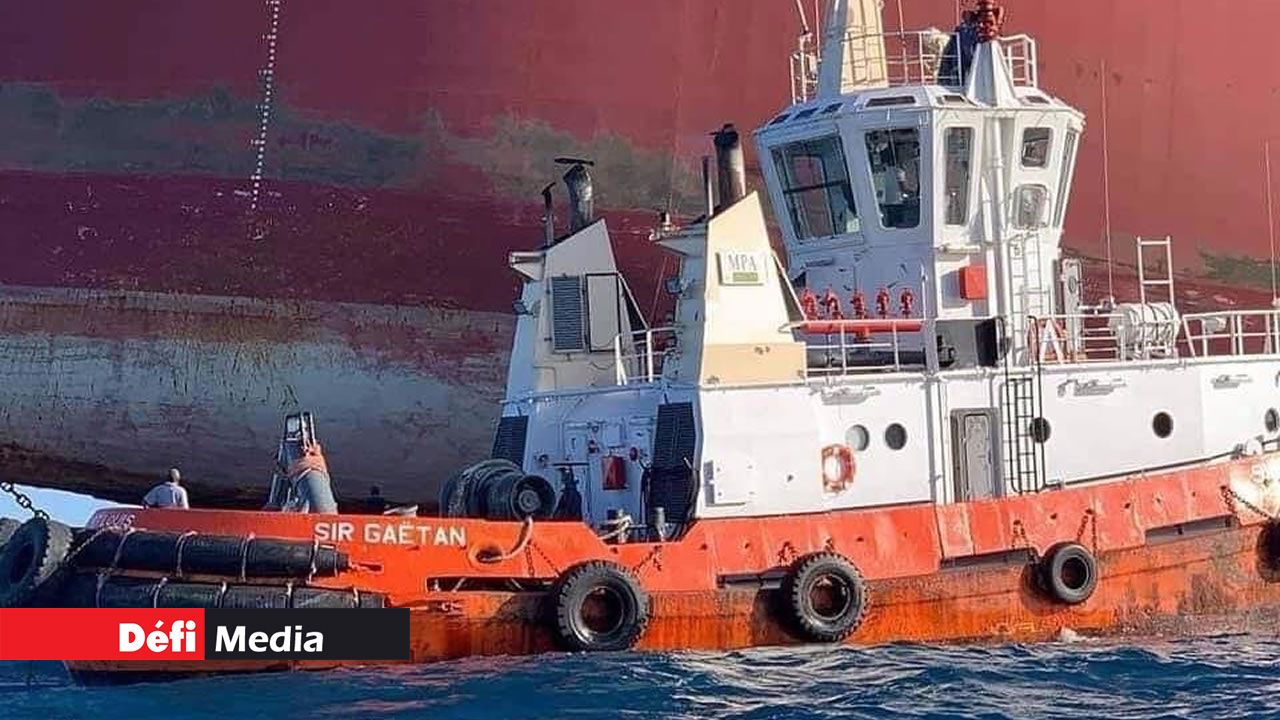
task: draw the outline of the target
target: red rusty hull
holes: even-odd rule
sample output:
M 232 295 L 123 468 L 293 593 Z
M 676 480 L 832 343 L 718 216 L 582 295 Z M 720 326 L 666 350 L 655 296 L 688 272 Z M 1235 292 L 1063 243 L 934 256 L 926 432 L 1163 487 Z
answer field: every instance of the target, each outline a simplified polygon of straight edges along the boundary
M 410 608 L 413 663 L 482 655 L 533 654 L 555 649 L 544 593 L 424 590 L 434 579 L 522 578 L 531 583 L 553 580 L 578 562 L 604 558 L 630 569 L 652 597 L 652 619 L 637 648 L 650 651 L 717 650 L 799 643 L 783 621 L 776 592 L 737 584 L 745 577 L 769 578 L 809 551 L 835 551 L 855 562 L 869 582 L 870 611 L 848 642 L 863 644 L 898 642 L 1044 641 L 1067 629 L 1090 635 L 1189 635 L 1239 630 L 1273 632 L 1280 609 L 1280 539 L 1256 508 L 1238 501 L 1234 493 L 1266 464 L 1242 461 L 1008 499 L 941 506 L 922 505 L 759 519 L 698 521 L 680 541 L 663 544 L 604 545 L 579 523 L 550 523 L 531 529 L 510 524 L 462 520 L 282 516 L 204 512 L 147 511 L 123 517 L 117 510 L 99 514 L 93 524 L 127 521 L 146 528 L 309 537 L 319 523 L 351 523 L 356 529 L 352 543 L 338 543 L 362 569 L 320 584 L 386 592 L 393 605 Z M 1041 554 L 1059 542 L 1079 542 L 1098 557 L 1100 583 L 1084 603 L 1072 607 L 1051 600 L 1038 587 L 1024 553 Z M 95 672 L 268 670 L 268 664 L 194 664 L 72 663 L 72 670 Z M 384 532 L 398 525 L 464 531 L 466 542 L 430 542 L 432 532 Z M 496 562 L 482 561 L 483 554 L 515 547 Z
M 1026 565 L 944 571 L 931 575 L 870 583 L 871 606 L 865 622 L 848 643 L 866 645 L 900 642 L 941 643 L 1036 642 L 1057 639 L 1064 628 L 1089 636 L 1147 637 L 1204 635 L 1231 632 L 1275 633 L 1280 623 L 1280 575 L 1259 568 L 1260 526 L 1234 528 L 1145 548 L 1105 553 L 1099 557 L 1103 580 L 1092 599 L 1075 608 L 1054 604 L 1036 590 Z M 556 642 L 549 630 L 546 599 L 539 593 L 473 593 L 460 598 L 455 592 L 425 597 L 410 614 L 412 664 L 488 655 L 523 655 L 556 651 Z M 795 645 L 801 643 L 779 619 L 780 600 L 772 591 L 710 590 L 655 594 L 652 621 L 637 649 L 645 651 L 724 651 L 751 647 Z M 67 662 L 73 672 L 116 675 L 159 674 L 254 672 L 291 669 L 326 669 L 356 663 L 233 661 L 142 663 Z
M 0 472 L 8 479 L 137 503 L 168 466 L 179 466 L 190 486 L 192 501 L 200 507 L 261 507 L 285 413 L 306 409 L 317 413 L 319 435 L 332 455 L 335 490 L 341 499 L 362 499 L 376 483 L 391 500 L 429 506 L 437 500 L 438 483 L 455 468 L 488 455 L 504 379 L 512 323 L 506 315 L 473 311 L 332 303 L 267 301 L 138 293 L 0 288 Z

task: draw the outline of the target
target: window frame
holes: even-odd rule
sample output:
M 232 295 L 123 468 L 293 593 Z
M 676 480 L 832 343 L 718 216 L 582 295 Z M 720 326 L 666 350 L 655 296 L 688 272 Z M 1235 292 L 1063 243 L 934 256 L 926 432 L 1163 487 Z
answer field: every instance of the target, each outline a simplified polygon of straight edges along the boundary
M 975 174 L 974 169 L 976 156 L 978 135 L 976 127 L 969 125 L 951 125 L 942 128 L 942 188 L 941 197 L 942 203 L 941 214 L 943 227 L 954 228 L 961 228 L 969 225 L 973 216 L 974 205 L 973 200 L 975 194 L 974 187 Z M 952 222 L 949 188 L 951 176 L 950 151 L 949 144 L 953 131 L 968 131 L 968 153 L 966 175 L 963 185 L 965 200 L 962 219 L 957 222 Z
M 1063 164 L 1059 177 L 1059 186 L 1057 191 L 1052 226 L 1059 229 L 1064 226 L 1067 207 L 1069 203 L 1071 185 L 1073 181 L 1075 167 L 1079 153 L 1081 133 L 1076 128 L 1068 127 L 1066 131 L 1062 160 Z
M 919 125 L 892 124 L 880 127 L 861 128 L 862 142 L 861 150 L 865 157 L 864 170 L 871 198 L 876 210 L 880 231 L 916 231 L 920 229 L 925 219 L 925 209 L 922 204 L 925 193 L 923 188 L 927 168 L 924 155 L 928 133 L 922 131 Z M 915 138 L 917 150 L 915 159 L 916 167 L 916 194 L 915 201 L 916 215 L 914 225 L 891 225 L 887 223 L 887 207 L 893 207 L 883 202 L 877 189 L 875 164 L 873 150 L 870 144 L 873 134 L 887 134 L 891 143 L 894 132 L 908 131 L 915 134 Z M 907 209 L 910 205 L 903 203 L 899 206 Z M 898 164 L 898 169 L 904 169 Z
M 783 141 L 769 147 L 772 170 L 777 179 L 777 192 L 795 240 L 799 242 L 808 242 L 861 232 L 861 217 L 850 171 L 850 166 L 842 134 L 836 129 L 826 134 Z M 798 146 L 817 146 L 821 143 L 834 141 L 834 153 L 839 159 L 837 177 L 822 182 L 792 185 L 795 173 L 794 158 L 799 157 L 787 151 Z M 825 207 L 825 220 L 830 232 L 815 232 L 810 226 L 803 200 L 804 194 L 821 191 Z M 841 230 L 837 218 L 833 192 L 839 192 L 848 213 L 857 223 L 857 230 Z M 809 156 L 820 160 L 823 177 L 831 178 L 832 172 L 825 159 L 828 155 L 817 153 Z
M 1048 170 L 1051 166 L 1054 146 L 1055 132 L 1053 126 L 1027 126 L 1023 130 L 1020 146 L 1020 160 L 1019 165 L 1022 169 L 1031 170 Z M 1036 131 L 1042 131 L 1047 134 L 1044 140 L 1045 148 L 1042 164 L 1033 165 L 1027 163 L 1027 151 L 1029 144 L 1028 135 Z

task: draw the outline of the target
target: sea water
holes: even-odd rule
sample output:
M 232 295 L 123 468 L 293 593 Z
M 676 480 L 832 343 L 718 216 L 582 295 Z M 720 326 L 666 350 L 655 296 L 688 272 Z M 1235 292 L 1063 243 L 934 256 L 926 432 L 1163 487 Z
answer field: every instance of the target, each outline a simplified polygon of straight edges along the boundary
M 1134 644 L 1089 640 L 1035 646 L 823 648 L 764 649 L 725 653 L 549 655 L 525 658 L 479 658 L 433 665 L 210 678 L 103 688 L 74 686 L 55 663 L 0 663 L 0 718 L 134 720 L 289 718 L 317 720 L 405 718 L 493 720 L 503 718 L 1016 718 L 1280 718 L 1280 639 L 1242 635 L 1194 640 L 1155 640 Z

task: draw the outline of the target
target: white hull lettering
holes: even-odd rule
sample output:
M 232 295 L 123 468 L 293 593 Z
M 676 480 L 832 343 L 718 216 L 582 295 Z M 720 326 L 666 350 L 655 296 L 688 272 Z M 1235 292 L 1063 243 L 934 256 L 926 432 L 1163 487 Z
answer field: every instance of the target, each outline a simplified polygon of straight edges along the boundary
M 367 544 L 410 546 L 440 546 L 463 547 L 467 545 L 466 531 L 465 527 L 421 525 L 409 523 L 389 524 L 374 522 L 365 523 L 357 529 L 356 523 L 323 521 L 314 524 L 313 535 L 316 541 L 338 543 L 359 540 Z

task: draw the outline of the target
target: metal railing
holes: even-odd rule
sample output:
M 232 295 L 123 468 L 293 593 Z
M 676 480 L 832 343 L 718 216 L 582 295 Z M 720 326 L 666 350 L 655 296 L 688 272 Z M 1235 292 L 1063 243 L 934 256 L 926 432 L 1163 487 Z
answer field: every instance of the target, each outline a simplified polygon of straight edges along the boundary
M 1192 357 L 1236 356 L 1280 353 L 1280 309 L 1196 313 L 1182 316 L 1183 346 Z
M 1027 362 L 1054 363 L 1113 362 L 1123 359 L 1125 343 L 1121 333 L 1114 328 L 1114 322 L 1120 316 L 1106 313 L 1078 313 L 1029 318 L 1027 324 L 1027 336 L 1025 340 Z
M 623 386 L 631 384 L 656 382 L 663 374 L 666 357 L 675 347 L 676 327 L 661 327 L 620 334 L 614 338 L 615 370 L 615 378 L 618 385 Z
M 1055 315 L 1029 319 L 1025 355 L 1027 362 L 1059 363 L 1109 362 L 1183 356 L 1192 357 L 1217 357 L 1280 354 L 1280 309 L 1207 312 L 1154 320 L 1118 313 Z
M 880 318 L 865 320 L 812 320 L 787 324 L 783 330 L 801 333 L 806 339 L 806 377 L 892 372 L 898 372 L 907 369 L 923 369 L 927 364 L 922 339 L 923 320 Z M 915 338 L 919 349 L 903 349 L 904 336 Z
M 843 36 L 845 65 L 842 75 L 866 87 L 890 87 L 914 85 L 939 85 L 961 88 L 965 83 L 958 70 L 946 77 L 940 77 L 951 33 L 943 30 L 930 29 L 872 34 L 852 32 Z M 793 103 L 807 102 L 816 96 L 820 67 L 821 49 L 816 38 L 811 35 L 800 36 L 797 48 L 790 57 Z M 1006 64 L 1015 85 L 1023 87 L 1039 87 L 1037 42 L 1029 35 L 1019 34 L 999 39 Z M 953 68 L 961 67 L 960 48 L 958 44 L 952 49 Z

